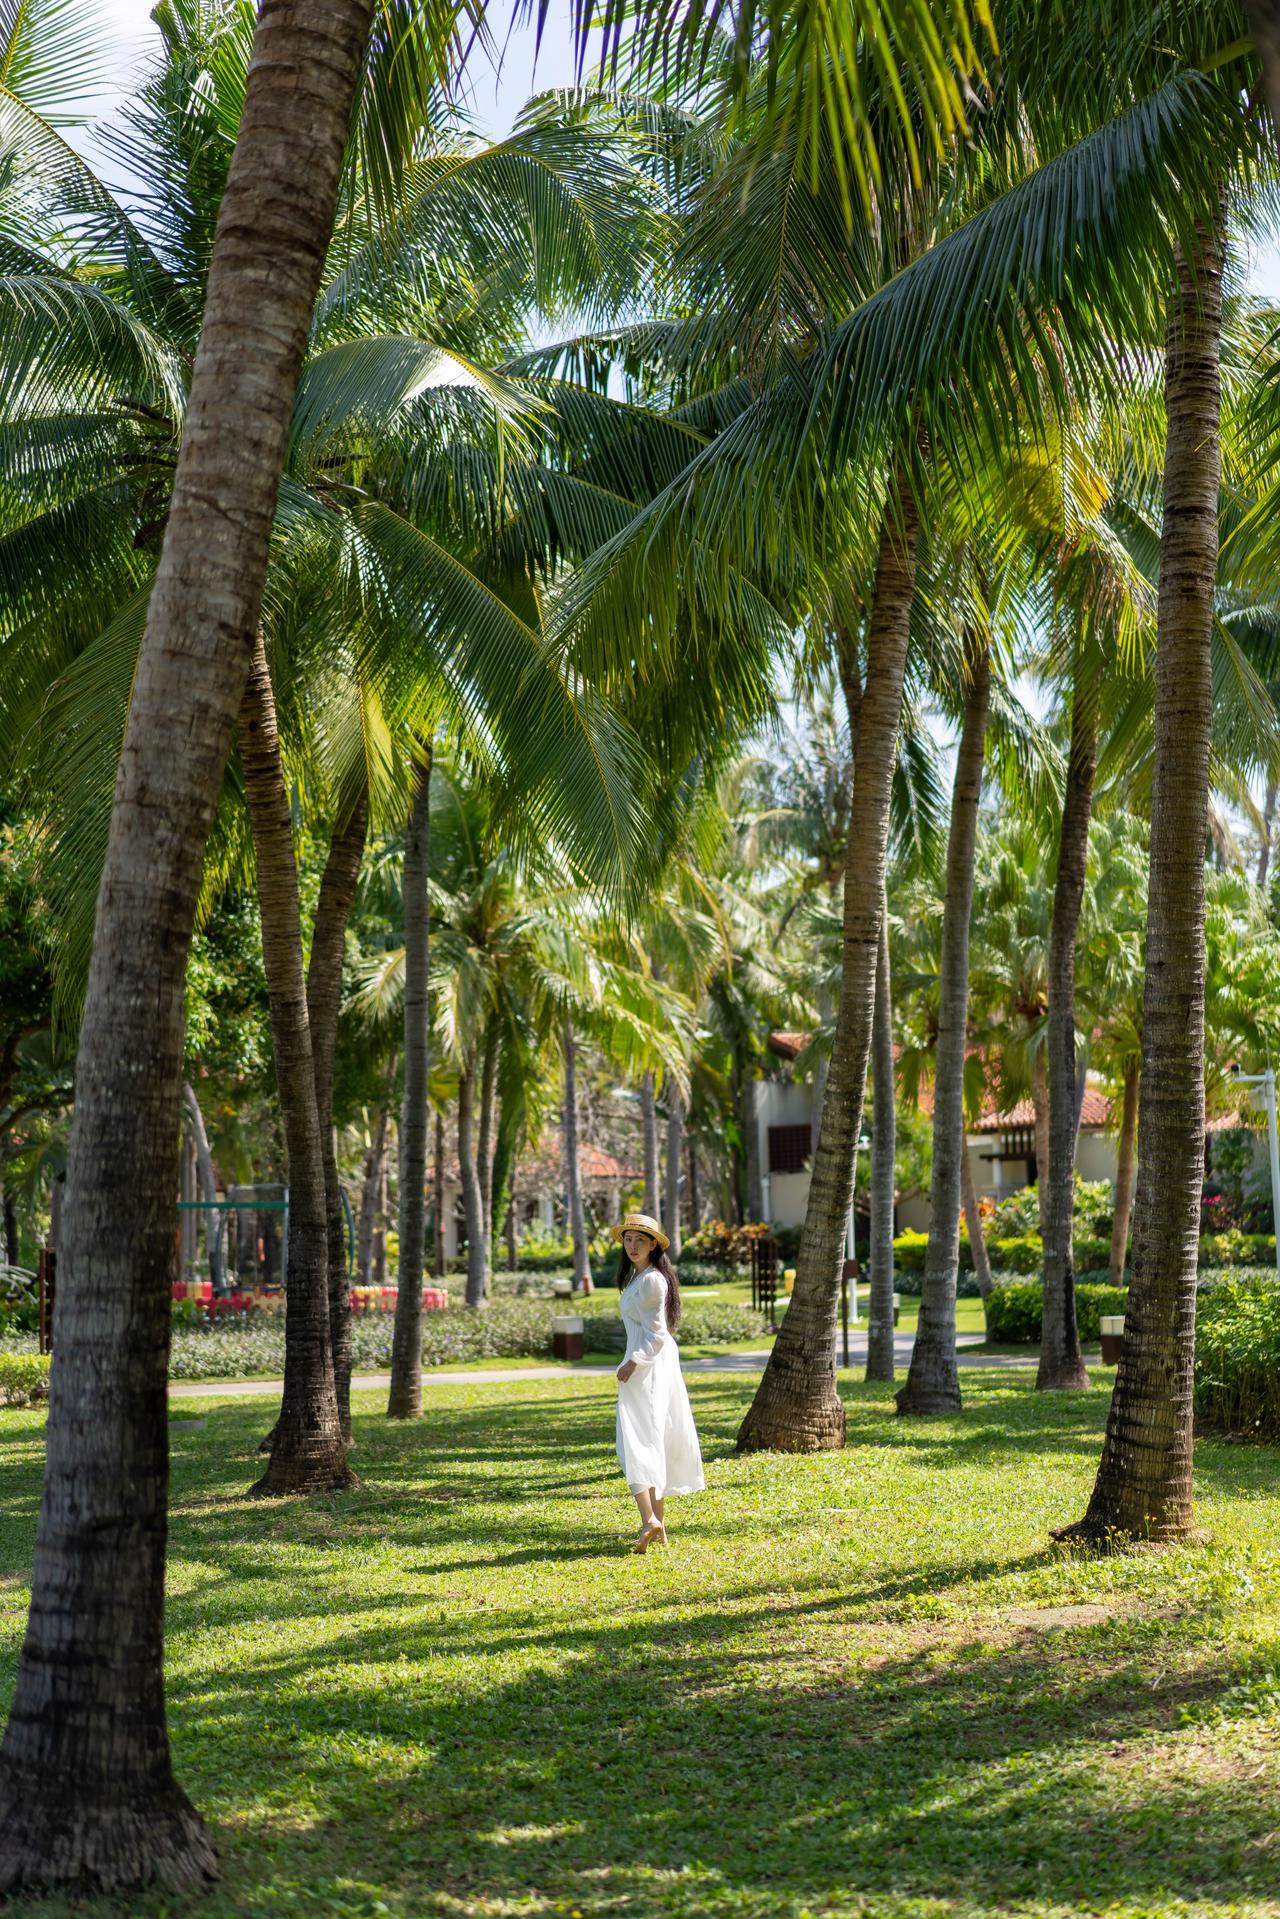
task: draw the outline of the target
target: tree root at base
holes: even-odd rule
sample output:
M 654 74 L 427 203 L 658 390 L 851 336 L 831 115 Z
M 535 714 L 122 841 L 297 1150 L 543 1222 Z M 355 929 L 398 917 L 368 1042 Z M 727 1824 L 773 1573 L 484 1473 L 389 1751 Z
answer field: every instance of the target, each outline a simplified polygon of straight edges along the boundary
M 152 1781 L 139 1791 L 145 1803 L 121 1803 L 117 1796 L 93 1805 L 77 1780 L 49 1781 L 39 1790 L 30 1775 L 16 1779 L 0 1773 L 0 1899 L 17 1894 L 119 1895 L 159 1884 L 174 1892 L 201 1890 L 219 1877 L 218 1859 L 208 1827 L 175 1783 L 158 1795 Z

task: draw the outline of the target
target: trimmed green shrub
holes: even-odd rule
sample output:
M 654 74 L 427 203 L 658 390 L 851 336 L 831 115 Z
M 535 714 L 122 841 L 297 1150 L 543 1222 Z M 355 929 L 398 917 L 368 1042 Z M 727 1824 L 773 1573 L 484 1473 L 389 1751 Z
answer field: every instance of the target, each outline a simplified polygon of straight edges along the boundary
M 424 1313 L 422 1324 L 423 1366 L 431 1366 L 493 1358 L 550 1358 L 553 1301 L 545 1298 L 496 1298 L 482 1312 L 471 1312 L 461 1305 Z M 284 1362 L 283 1319 L 260 1323 L 250 1317 L 203 1328 L 174 1327 L 169 1374 L 175 1379 L 216 1379 L 263 1373 L 281 1376 Z M 688 1301 L 678 1337 L 692 1344 L 730 1344 L 758 1336 L 766 1330 L 763 1318 L 742 1305 Z M 385 1370 L 390 1365 L 393 1315 L 357 1316 L 353 1323 L 353 1365 L 357 1371 Z M 594 1299 L 583 1302 L 589 1335 L 594 1323 L 622 1324 L 611 1304 L 593 1310 Z M 576 1299 L 570 1310 L 581 1310 Z
M 1197 1415 L 1207 1423 L 1262 1440 L 1280 1439 L 1280 1287 L 1274 1280 L 1227 1280 L 1201 1291 L 1197 1300 L 1195 1403 Z
M 765 1318 L 747 1306 L 686 1299 L 678 1335 L 681 1344 L 728 1345 L 763 1335 L 766 1330 Z M 619 1352 L 625 1349 L 625 1332 L 622 1320 L 616 1312 L 589 1310 L 583 1313 L 585 1346 L 591 1352 Z
M 0 1407 L 19 1407 L 47 1399 L 50 1361 L 47 1355 L 0 1353 Z
M 1201 1235 L 1199 1242 L 1199 1264 L 1202 1269 L 1212 1267 L 1223 1268 L 1262 1265 L 1274 1262 L 1276 1242 L 1274 1235 L 1245 1233 L 1235 1227 L 1224 1232 Z
M 992 1342 L 1004 1344 L 1038 1343 L 1040 1338 L 1044 1287 L 1039 1279 L 997 1283 L 986 1303 L 987 1336 Z M 1076 1288 L 1076 1316 L 1081 1339 L 1092 1342 L 1100 1338 L 1101 1315 L 1125 1312 L 1127 1289 L 1103 1285 L 1078 1284 Z
M 1028 1275 L 1040 1272 L 1043 1261 L 1043 1244 L 1039 1233 L 1027 1233 L 1014 1238 L 996 1239 L 989 1243 L 989 1256 L 993 1271 Z
M 1095 1269 L 1108 1270 L 1111 1247 L 1109 1238 L 1087 1235 L 1076 1235 L 1073 1240 L 1073 1263 L 1077 1269 Z
M 923 1274 L 928 1240 L 927 1234 L 910 1230 L 898 1234 L 893 1243 L 895 1276 Z
M 0 1334 L 36 1332 L 38 1323 L 38 1293 L 35 1275 L 22 1268 L 3 1266 L 0 1270 Z

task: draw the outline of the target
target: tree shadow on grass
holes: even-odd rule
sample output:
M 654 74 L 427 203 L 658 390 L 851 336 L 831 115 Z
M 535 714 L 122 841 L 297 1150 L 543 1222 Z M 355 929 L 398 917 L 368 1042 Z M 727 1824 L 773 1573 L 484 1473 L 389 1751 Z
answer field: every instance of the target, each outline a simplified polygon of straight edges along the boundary
M 506 1619 L 404 1623 L 390 1690 L 385 1639 L 361 1630 L 330 1646 L 321 1676 L 312 1658 L 281 1659 L 201 1693 L 199 1736 L 217 1752 L 238 1749 L 252 1779 L 270 1779 L 274 1805 L 305 1804 L 316 1829 L 292 1834 L 290 1873 L 319 1886 L 363 1857 L 392 1911 L 434 1912 L 521 1899 L 529 1889 L 587 1914 L 613 1911 L 625 1893 L 628 1913 L 797 1914 L 823 1903 L 912 1895 L 951 1902 L 961 1910 L 1093 1909 L 1117 1901 L 1159 1911 L 1167 1900 L 1239 1899 L 1266 1866 L 1275 1808 L 1230 1774 L 1151 1757 L 1244 1670 L 1214 1651 L 1155 1691 L 1136 1662 L 1109 1657 L 1104 1635 L 1084 1635 L 1082 1660 L 1066 1641 L 955 1648 L 938 1664 L 921 1651 L 819 1674 L 783 1647 L 751 1647 L 766 1614 L 710 1610 L 676 1618 L 658 1611 L 611 1625 L 547 1624 L 530 1668 L 507 1676 L 519 1640 Z M 176 1720 L 187 1710 L 181 1682 L 171 1690 Z M 1150 1765 L 1139 1775 L 1132 1762 L 1145 1747 Z

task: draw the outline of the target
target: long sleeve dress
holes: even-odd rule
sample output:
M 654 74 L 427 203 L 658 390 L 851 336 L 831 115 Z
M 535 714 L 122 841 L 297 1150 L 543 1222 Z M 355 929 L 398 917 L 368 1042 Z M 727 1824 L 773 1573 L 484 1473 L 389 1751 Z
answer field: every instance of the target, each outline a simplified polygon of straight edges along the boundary
M 619 1381 L 616 1434 L 618 1459 L 632 1491 L 652 1488 L 658 1497 L 701 1491 L 705 1485 L 698 1438 L 681 1369 L 677 1345 L 666 1324 L 666 1280 L 651 1267 L 630 1279 L 619 1299 L 626 1335 L 626 1360 L 635 1362 L 635 1370 L 627 1381 Z

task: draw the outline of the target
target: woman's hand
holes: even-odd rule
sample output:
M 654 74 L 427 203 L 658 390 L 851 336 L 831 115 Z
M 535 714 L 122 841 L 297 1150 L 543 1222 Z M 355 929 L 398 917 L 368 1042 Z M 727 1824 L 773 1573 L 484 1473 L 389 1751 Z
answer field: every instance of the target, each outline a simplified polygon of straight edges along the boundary
M 616 1376 L 620 1383 L 626 1383 L 632 1376 L 636 1370 L 636 1363 L 632 1360 L 627 1360 L 617 1369 Z

